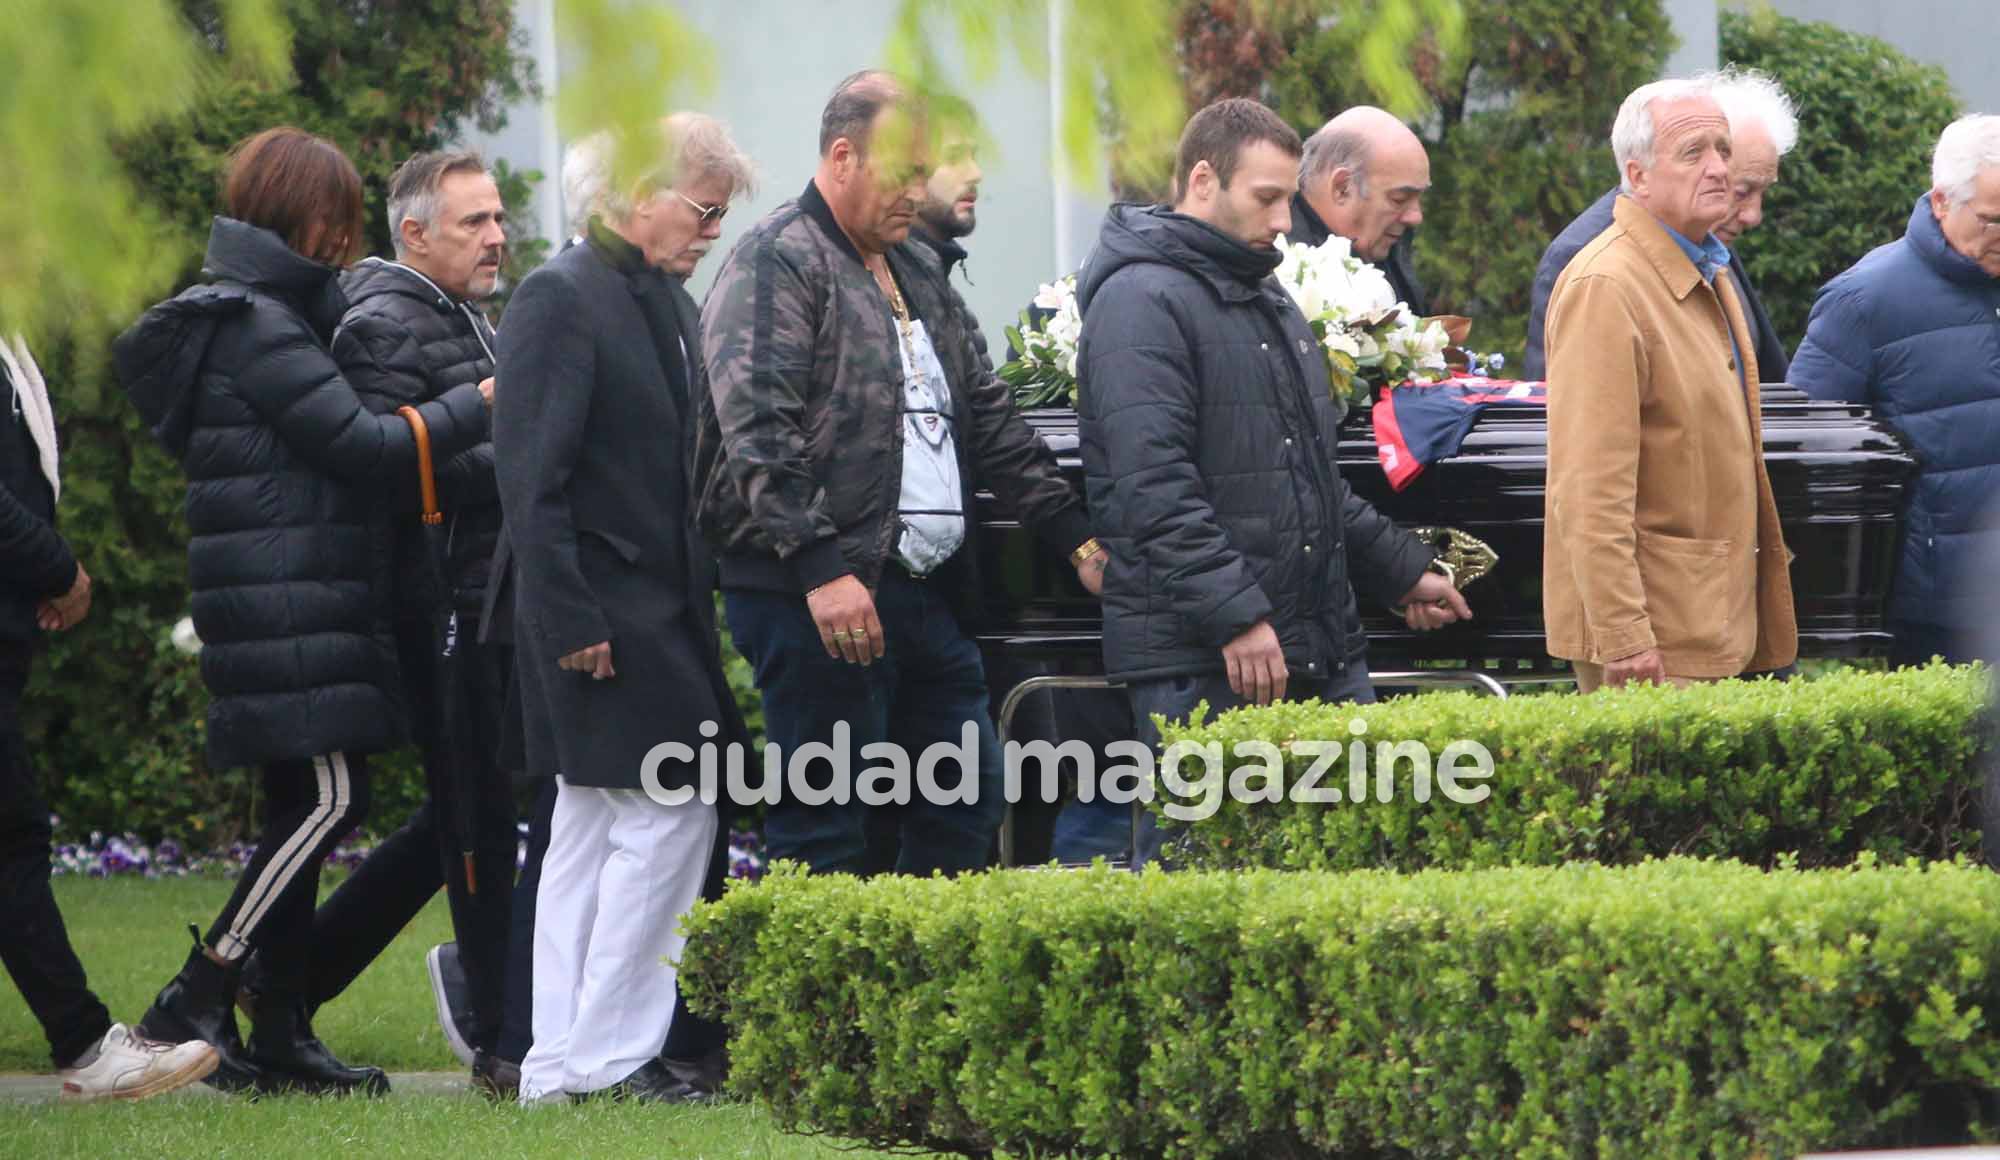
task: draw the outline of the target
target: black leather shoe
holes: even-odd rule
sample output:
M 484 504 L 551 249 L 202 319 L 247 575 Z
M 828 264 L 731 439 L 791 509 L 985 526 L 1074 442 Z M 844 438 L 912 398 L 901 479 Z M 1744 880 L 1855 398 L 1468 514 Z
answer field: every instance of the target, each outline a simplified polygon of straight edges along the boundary
M 259 1068 L 258 1091 L 270 1093 L 387 1095 L 390 1089 L 386 1073 L 378 1067 L 350 1067 L 338 1059 L 314 1034 L 302 1001 L 266 990 L 258 1000 L 259 1017 L 253 1026 L 248 1044 L 251 1061 Z
M 222 1091 L 235 1092 L 254 1088 L 260 1076 L 257 1066 L 249 1059 L 237 1027 L 230 1001 L 236 989 L 235 973 L 208 958 L 196 927 L 189 927 L 196 943 L 181 970 L 160 992 L 138 1024 L 138 1033 L 148 1039 L 176 1043 L 199 1039 L 216 1047 L 221 1062 L 204 1082 Z
M 520 1065 L 483 1050 L 477 1050 L 471 1069 L 470 1086 L 479 1093 L 497 1101 L 512 1102 L 518 1099 L 520 1079 Z
M 676 1077 L 657 1058 L 647 1062 L 624 1080 L 607 1088 L 575 1096 L 577 1101 L 598 1099 L 668 1104 L 688 1104 L 710 1102 L 713 1096 Z
M 727 1074 L 727 1048 L 720 1048 L 705 1055 L 695 1058 L 684 1059 L 662 1056 L 659 1061 L 671 1075 L 689 1086 L 712 1096 L 722 1096 Z

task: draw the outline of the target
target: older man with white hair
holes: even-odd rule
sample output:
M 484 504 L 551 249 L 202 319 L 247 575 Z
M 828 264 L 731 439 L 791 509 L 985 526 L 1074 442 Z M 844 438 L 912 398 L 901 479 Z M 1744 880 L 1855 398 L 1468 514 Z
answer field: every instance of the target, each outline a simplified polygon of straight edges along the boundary
M 1922 466 L 1905 518 L 1905 537 L 1888 610 L 1896 663 L 1920 663 L 1934 655 L 1963 662 L 1978 651 L 1968 637 L 1992 618 L 1991 576 L 1978 574 L 1977 562 L 2000 551 L 1991 505 L 2000 494 L 2000 115 L 1972 115 L 1947 127 L 1935 147 L 1930 190 L 1916 200 L 1903 238 L 1877 248 L 1824 286 L 1809 317 L 1807 333 L 1792 363 L 1792 380 L 1814 398 L 1866 403 L 1910 441 Z
M 1734 205 L 1732 215 L 1714 229 L 1714 236 L 1730 249 L 1730 273 L 1754 334 L 1757 365 L 1763 382 L 1783 382 L 1788 375 L 1787 345 L 1780 339 L 1734 248 L 1739 236 L 1763 223 L 1763 196 L 1779 177 L 1779 163 L 1798 143 L 1798 123 L 1792 101 L 1777 82 L 1759 71 L 1731 69 L 1698 79 L 1708 83 L 1728 119 L 1732 144 L 1731 168 Z M 1613 188 L 1582 213 L 1549 244 L 1538 265 L 1532 293 L 1524 373 L 1530 378 L 1546 378 L 1544 339 L 1547 304 L 1556 280 L 1577 253 L 1612 224 L 1613 207 L 1622 190 Z
M 731 202 L 752 185 L 751 164 L 712 117 L 683 113 L 662 120 L 656 137 L 630 143 L 648 162 L 638 180 L 588 183 L 599 192 L 584 238 L 527 277 L 515 292 L 500 339 L 498 378 L 509 398 L 494 408 L 493 431 L 499 490 L 514 561 L 513 628 L 528 769 L 559 780 L 537 897 L 533 955 L 532 1044 L 521 1066 L 520 1097 L 525 1104 L 609 1091 L 634 1099 L 675 1102 L 701 1095 L 660 1060 L 675 1015 L 681 919 L 702 891 L 718 831 L 716 808 L 691 793 L 701 746 L 748 741 L 721 665 L 713 607 L 714 565 L 692 529 L 688 461 L 696 395 L 705 394 L 698 311 L 682 284 L 712 246 Z M 608 142 L 595 156 L 610 165 Z
M 1626 98 L 1613 129 L 1611 144 L 1623 178 L 1611 225 L 1574 257 L 1555 284 L 1548 313 L 1548 460 L 1543 592 L 1548 651 L 1572 662 L 1581 692 L 1634 681 L 1683 683 L 1778 668 L 1795 660 L 1796 630 L 1786 551 L 1763 458 L 1754 344 L 1729 268 L 1730 254 L 1713 232 L 1733 215 L 1730 126 L 1709 81 L 1676 80 L 1645 85 Z
M 1428 298 L 1416 277 L 1411 255 L 1415 228 L 1423 222 L 1422 199 L 1431 186 L 1429 157 L 1421 139 L 1396 116 L 1374 106 L 1354 106 L 1335 116 L 1303 142 L 1298 191 L 1293 197 L 1290 240 L 1316 246 L 1335 235 L 1349 239 L 1355 255 L 1384 269 L 1399 299 L 1420 316 L 1428 312 Z

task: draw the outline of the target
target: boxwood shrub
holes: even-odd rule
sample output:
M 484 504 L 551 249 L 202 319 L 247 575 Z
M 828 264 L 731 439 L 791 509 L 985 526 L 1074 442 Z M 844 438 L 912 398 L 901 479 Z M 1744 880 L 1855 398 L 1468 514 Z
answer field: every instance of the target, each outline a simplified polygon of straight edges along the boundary
M 1242 742 L 1269 741 L 1283 754 L 1284 800 L 1240 802 L 1224 791 L 1214 816 L 1186 825 L 1175 842 L 1181 863 L 1192 866 L 1303 869 L 1474 867 L 1590 860 L 1617 864 L 1675 854 L 1730 857 L 1766 866 L 1787 855 L 1810 867 L 1845 863 L 1861 852 L 1940 859 L 1979 850 L 1978 794 L 1987 743 L 1987 671 L 1941 665 L 1883 673 L 1840 670 L 1817 680 L 1738 682 L 1499 700 L 1455 693 L 1396 699 L 1372 706 L 1289 704 L 1233 711 L 1211 720 L 1168 725 L 1163 741 L 1221 745 L 1221 784 L 1264 790 L 1260 759 L 1239 755 Z M 1453 741 L 1475 741 L 1493 757 L 1491 777 L 1461 784 L 1461 796 L 1489 790 L 1479 802 L 1459 805 L 1433 786 L 1428 801 L 1419 801 L 1412 761 L 1395 761 L 1389 800 L 1381 800 L 1381 756 L 1396 743 L 1419 742 L 1435 763 Z M 1340 753 L 1317 781 L 1343 795 L 1339 805 L 1293 801 L 1294 791 L 1316 761 L 1305 742 L 1330 740 Z M 1356 740 L 1366 743 L 1365 800 L 1355 801 L 1348 758 Z M 1196 783 L 1204 767 L 1192 759 L 1179 766 L 1181 784 Z M 1168 795 L 1163 788 L 1153 804 L 1193 804 L 1199 794 Z
M 733 1024 L 732 1085 L 768 1104 L 787 1127 L 972 1154 L 1152 1157 L 1768 1157 L 1832 1148 L 1953 1142 L 1987 1135 L 1983 1093 L 2000 1081 L 2000 1042 L 1986 1016 L 2000 944 L 2000 877 L 1962 862 L 1878 866 L 1867 856 L 1844 870 L 1807 870 L 1699 860 L 1399 873 L 1008 871 L 954 880 L 804 876 L 789 868 L 695 912 L 683 976 L 691 1002 Z

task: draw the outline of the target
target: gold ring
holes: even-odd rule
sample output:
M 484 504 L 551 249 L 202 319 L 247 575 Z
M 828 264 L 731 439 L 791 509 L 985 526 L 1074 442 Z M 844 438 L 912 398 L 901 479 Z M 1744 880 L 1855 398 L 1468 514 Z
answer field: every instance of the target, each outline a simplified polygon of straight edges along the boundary
M 850 633 L 846 630 L 836 630 L 831 635 L 832 640 L 836 643 L 844 643 L 849 639 Z
M 869 631 L 864 625 L 850 630 L 850 635 L 857 640 L 867 640 L 870 636 Z

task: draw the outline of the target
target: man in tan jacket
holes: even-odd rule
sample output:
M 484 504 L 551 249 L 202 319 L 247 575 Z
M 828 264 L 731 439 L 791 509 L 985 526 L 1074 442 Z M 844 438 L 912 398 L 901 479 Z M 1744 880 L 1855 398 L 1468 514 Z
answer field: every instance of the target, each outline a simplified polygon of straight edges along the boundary
M 1578 254 L 1555 285 L 1548 312 L 1549 422 L 1543 601 L 1549 652 L 1572 662 L 1581 692 L 1630 681 L 1683 683 L 1778 668 L 1795 660 L 1797 635 L 1785 547 L 1763 458 L 1753 337 L 1728 272 L 1729 252 L 1710 232 L 1731 214 L 1729 123 L 1703 81 L 1668 80 L 1643 86 L 1625 99 L 1611 141 L 1623 178 L 1612 226 Z

